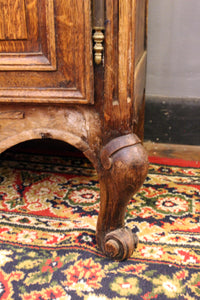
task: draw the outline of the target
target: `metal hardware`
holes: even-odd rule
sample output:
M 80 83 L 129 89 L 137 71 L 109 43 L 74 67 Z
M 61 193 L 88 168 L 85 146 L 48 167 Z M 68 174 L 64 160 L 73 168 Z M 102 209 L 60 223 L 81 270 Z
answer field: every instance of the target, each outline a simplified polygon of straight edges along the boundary
M 94 48 L 94 55 L 95 63 L 97 64 L 101 64 L 102 60 L 102 55 L 104 48 L 102 44 L 104 40 L 104 35 L 101 30 L 96 30 L 93 36 L 93 39 L 95 44 L 93 50 Z
M 103 34 L 105 28 L 104 27 L 104 0 L 93 0 L 93 28 L 94 32 L 93 36 L 94 44 L 94 59 L 96 64 L 101 64 L 102 60 L 104 47 L 103 46 L 104 36 L 104 32 Z

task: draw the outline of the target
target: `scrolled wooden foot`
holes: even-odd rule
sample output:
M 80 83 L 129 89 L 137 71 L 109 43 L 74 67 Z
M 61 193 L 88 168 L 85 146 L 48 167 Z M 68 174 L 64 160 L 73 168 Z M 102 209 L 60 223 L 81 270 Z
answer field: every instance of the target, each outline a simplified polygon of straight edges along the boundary
M 137 236 L 133 234 L 131 230 L 125 228 L 124 221 L 127 205 L 134 193 L 136 193 L 143 183 L 147 174 L 148 168 L 148 160 L 146 152 L 139 139 L 135 134 L 129 134 L 114 139 L 107 144 L 101 151 L 101 161 L 102 167 L 99 172 L 101 202 L 97 225 L 97 229 L 96 234 L 98 246 L 108 257 L 119 260 L 123 260 L 131 256 L 138 242 Z
M 137 246 L 138 242 L 138 238 L 136 234 L 132 233 L 131 229 L 126 228 L 122 228 L 113 231 L 107 234 L 106 235 L 104 239 L 104 253 L 109 257 L 113 259 L 121 261 L 126 259 L 130 257 Z

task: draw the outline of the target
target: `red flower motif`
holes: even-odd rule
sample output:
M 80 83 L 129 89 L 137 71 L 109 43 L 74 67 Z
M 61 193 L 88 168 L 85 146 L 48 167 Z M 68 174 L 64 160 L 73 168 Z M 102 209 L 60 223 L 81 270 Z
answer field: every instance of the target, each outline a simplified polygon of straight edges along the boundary
M 6 232 L 10 231 L 9 230 L 9 228 L 7 227 L 2 227 L 4 228 L 0 228 L 0 234 Z
M 152 297 L 151 292 L 148 292 L 143 296 L 140 297 L 144 300 L 148 300 L 152 299 Z M 158 295 L 156 295 L 152 296 L 156 299 L 158 298 Z
M 67 273 L 68 277 L 68 282 L 66 283 L 70 286 L 76 284 L 82 280 L 84 280 L 84 281 L 87 286 L 91 286 L 94 288 L 98 288 L 99 286 L 98 281 L 102 278 L 104 273 L 103 272 L 101 269 L 101 266 L 97 263 L 93 263 L 95 262 L 91 259 L 88 259 L 84 261 L 81 260 L 74 265 L 69 269 Z
M 128 273 L 137 274 L 144 270 L 146 267 L 145 265 L 132 265 L 122 268 L 122 271 Z
M 180 280 L 185 278 L 186 277 L 186 273 L 187 272 L 183 271 L 181 272 L 177 275 L 177 279 L 179 279 Z
M 61 262 L 59 257 L 57 257 L 53 260 L 54 259 L 47 259 L 44 266 L 42 267 L 41 272 L 50 272 L 51 274 L 58 269 L 62 267 L 63 263 Z
M 66 294 L 64 290 L 61 287 L 57 286 L 52 287 L 54 288 L 43 289 L 40 291 L 34 291 L 29 294 L 27 294 L 23 295 L 23 300 L 38 300 L 57 299 L 69 299 Z
M 200 259 L 199 261 L 198 258 L 194 255 L 190 254 L 188 251 L 182 250 L 178 250 L 177 253 L 178 251 L 178 255 L 180 255 L 183 260 L 184 263 L 191 263 L 193 264 L 200 263 Z

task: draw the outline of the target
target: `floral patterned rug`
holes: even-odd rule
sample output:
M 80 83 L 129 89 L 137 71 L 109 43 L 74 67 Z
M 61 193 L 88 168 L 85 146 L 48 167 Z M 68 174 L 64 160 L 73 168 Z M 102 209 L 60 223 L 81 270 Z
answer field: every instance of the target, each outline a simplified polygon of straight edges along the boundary
M 59 157 L 53 156 L 7 152 L 1 157 L 0 169 L 0 299 L 32 300 L 69 299 L 103 300 L 114 299 L 163 299 L 172 299 L 191 300 L 200 298 L 200 162 L 188 162 L 180 160 L 151 157 L 150 162 L 149 174 L 143 186 L 131 201 L 127 209 L 126 225 L 138 233 L 140 241 L 138 248 L 129 260 L 122 262 L 111 261 L 104 257 L 96 247 L 95 230 L 99 207 L 99 185 L 96 173 L 92 166 L 84 157 L 76 156 Z

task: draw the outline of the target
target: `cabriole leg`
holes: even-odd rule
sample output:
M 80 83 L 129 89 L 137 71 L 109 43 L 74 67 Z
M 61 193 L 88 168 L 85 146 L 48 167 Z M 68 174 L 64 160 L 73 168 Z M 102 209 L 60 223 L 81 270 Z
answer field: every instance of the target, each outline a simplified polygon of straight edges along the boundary
M 138 238 L 131 230 L 124 227 L 124 219 L 127 205 L 133 194 L 136 193 L 143 183 L 147 174 L 148 168 L 148 160 L 146 152 L 139 139 L 135 134 L 130 134 L 115 139 L 108 143 L 101 151 L 101 159 L 102 167 L 99 175 L 100 179 L 100 183 L 101 203 L 97 226 L 97 242 L 101 250 L 109 257 L 119 260 L 123 260 L 131 256 L 138 242 Z

